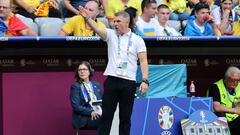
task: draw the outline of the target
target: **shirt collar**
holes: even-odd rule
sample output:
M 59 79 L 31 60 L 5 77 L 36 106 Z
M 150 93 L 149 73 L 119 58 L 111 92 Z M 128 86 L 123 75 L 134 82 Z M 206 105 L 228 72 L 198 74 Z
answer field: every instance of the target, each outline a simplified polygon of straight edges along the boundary
M 121 36 L 130 36 L 131 34 L 131 29 L 129 27 L 129 31 L 126 33 Z
M 235 89 L 231 90 L 227 87 L 225 80 L 224 81 L 224 85 L 226 89 L 228 92 L 229 93 L 232 95 L 236 94 L 235 93 Z

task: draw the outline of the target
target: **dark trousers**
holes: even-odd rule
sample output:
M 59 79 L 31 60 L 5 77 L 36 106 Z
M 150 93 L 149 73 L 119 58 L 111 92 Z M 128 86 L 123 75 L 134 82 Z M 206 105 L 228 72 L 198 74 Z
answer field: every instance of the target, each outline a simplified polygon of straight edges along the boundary
M 237 118 L 232 121 L 228 123 L 231 135 L 240 135 L 240 116 L 237 117 Z
M 83 128 L 90 129 L 95 129 L 95 130 L 99 127 L 101 118 L 100 118 L 96 120 L 91 120 L 91 117 L 89 117 L 86 124 Z
M 103 103 L 102 106 L 103 111 L 102 118 L 100 124 L 100 126 L 97 133 L 99 135 L 109 135 L 115 110 L 116 110 L 117 104 L 118 102 L 119 104 L 119 117 L 120 121 L 119 128 L 119 135 L 130 135 L 131 120 L 131 116 L 133 107 L 134 99 L 134 95 L 136 91 L 136 85 L 135 81 L 132 81 L 115 77 L 109 76 L 108 77 L 104 83 Z

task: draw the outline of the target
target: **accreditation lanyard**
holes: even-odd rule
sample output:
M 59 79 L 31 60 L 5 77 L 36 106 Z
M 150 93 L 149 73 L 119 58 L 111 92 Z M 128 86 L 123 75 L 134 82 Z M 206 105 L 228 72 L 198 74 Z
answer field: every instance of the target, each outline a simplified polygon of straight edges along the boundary
M 88 84 L 84 84 L 85 88 L 86 88 L 89 95 L 91 101 L 95 101 L 96 100 L 96 96 L 93 90 L 93 87 L 91 81 L 88 86 Z
M 89 101 L 86 88 L 85 87 L 83 83 L 81 85 L 81 89 L 83 96 L 85 100 L 85 102 L 88 102 Z
M 131 32 L 129 37 L 127 49 L 127 57 L 129 54 L 129 49 L 132 44 L 131 40 L 132 36 L 132 32 Z M 121 53 L 120 42 L 120 36 L 118 36 L 118 56 L 122 55 L 121 54 L 120 51 Z

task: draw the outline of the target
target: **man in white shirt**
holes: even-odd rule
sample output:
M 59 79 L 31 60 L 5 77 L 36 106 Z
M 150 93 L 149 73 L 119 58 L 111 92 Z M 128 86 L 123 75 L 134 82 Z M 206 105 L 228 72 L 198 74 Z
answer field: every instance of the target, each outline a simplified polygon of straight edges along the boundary
M 142 9 L 142 15 L 138 17 L 138 21 L 136 23 L 136 29 L 135 33 L 138 35 L 143 36 L 159 36 L 161 35 L 159 29 L 159 24 L 155 16 L 157 13 L 157 4 L 155 0 L 143 0 L 141 5 Z
M 137 61 L 139 60 L 143 77 L 142 82 L 140 85 L 141 93 L 143 94 L 147 91 L 148 87 L 148 66 L 146 48 L 144 41 L 141 37 L 133 33 L 129 28 L 130 17 L 128 13 L 123 11 L 116 13 L 113 21 L 115 28 L 114 30 L 110 29 L 105 29 L 98 26 L 95 21 L 90 18 L 88 12 L 84 7 L 80 7 L 80 14 L 84 17 L 86 21 L 89 25 L 103 40 L 107 42 L 108 48 L 108 62 L 107 67 L 104 73 L 107 77 L 104 83 L 104 90 L 102 108 L 103 111 L 100 126 L 97 133 L 99 135 L 109 135 L 114 114 L 118 103 L 120 112 L 119 115 L 120 119 L 119 130 L 119 135 L 130 135 L 131 120 L 131 116 L 133 107 L 134 97 L 136 90 L 136 83 Z
M 188 20 L 188 23 L 184 31 L 184 36 L 212 36 L 216 35 L 217 31 L 217 29 L 213 29 L 213 23 L 210 23 L 207 19 L 206 21 L 206 16 L 209 16 L 209 11 L 210 9 L 208 4 L 204 2 L 199 2 L 195 7 L 195 16 L 190 16 Z
M 170 11 L 170 10 L 167 5 L 163 4 L 162 4 L 158 6 L 158 14 L 157 14 L 159 25 L 160 23 L 160 31 L 162 35 L 160 36 L 180 36 L 182 35 L 173 28 L 168 26 L 167 23 L 169 19 Z

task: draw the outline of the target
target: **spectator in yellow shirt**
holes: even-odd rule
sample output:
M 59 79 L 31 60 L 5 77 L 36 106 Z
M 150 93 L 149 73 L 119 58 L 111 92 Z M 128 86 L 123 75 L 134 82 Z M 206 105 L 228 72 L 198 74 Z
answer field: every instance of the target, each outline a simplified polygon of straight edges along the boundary
M 68 20 L 64 25 L 59 33 L 59 36 L 66 36 L 70 35 L 77 36 L 94 36 L 96 35 L 92 29 L 88 25 L 86 22 L 86 20 L 80 15 L 76 15 Z M 86 3 L 85 7 L 88 11 L 91 18 L 92 19 L 96 21 L 99 26 L 105 28 L 106 26 L 98 19 L 96 19 L 96 18 L 99 13 L 99 3 L 93 0 L 91 0 Z
M 240 36 L 240 19 L 238 19 L 238 21 L 233 23 L 233 36 Z
M 141 7 L 141 0 L 106 0 L 108 1 L 103 0 L 103 4 L 105 12 L 106 17 L 108 20 L 109 26 L 112 27 L 113 25 L 113 18 L 115 17 L 115 13 L 120 12 L 118 11 L 122 11 L 129 7 L 133 7 L 137 9 L 137 14 L 140 15 L 141 15 L 142 12 Z
M 186 4 L 187 6 L 187 0 L 163 0 L 164 4 L 168 6 L 171 11 L 170 16 L 171 17 L 168 19 L 172 20 L 181 20 L 179 21 L 187 20 L 190 15 L 187 10 L 188 10 Z

